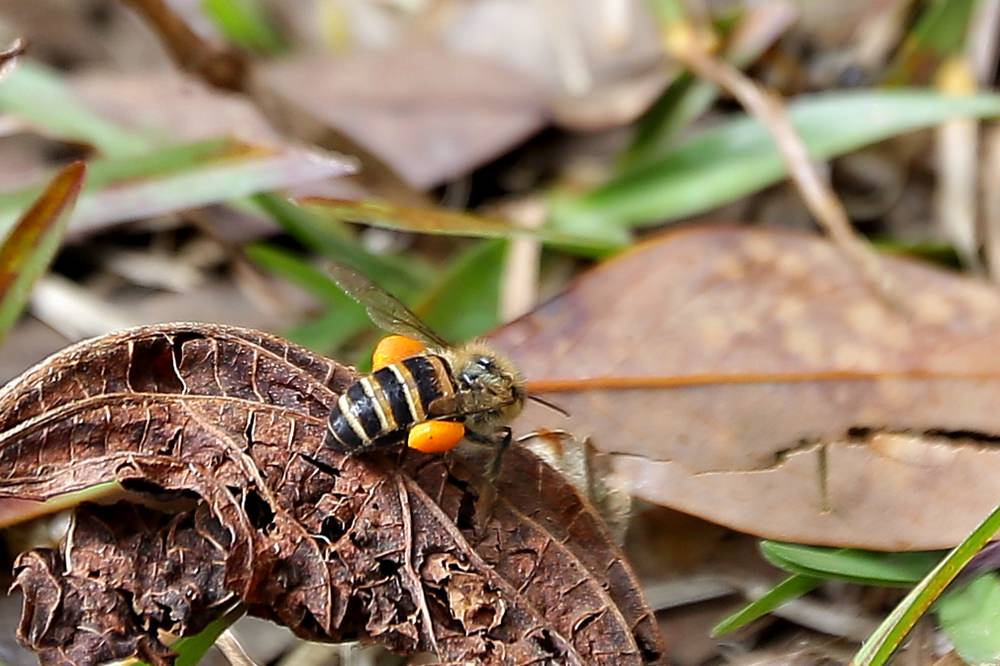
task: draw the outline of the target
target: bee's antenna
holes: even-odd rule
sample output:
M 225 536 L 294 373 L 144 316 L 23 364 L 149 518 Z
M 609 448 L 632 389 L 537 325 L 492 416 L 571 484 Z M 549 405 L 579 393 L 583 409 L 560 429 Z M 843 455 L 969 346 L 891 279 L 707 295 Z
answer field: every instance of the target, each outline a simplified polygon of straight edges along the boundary
M 542 405 L 566 417 L 570 416 L 569 412 L 563 408 L 536 395 L 529 394 L 527 398 L 532 401 Z

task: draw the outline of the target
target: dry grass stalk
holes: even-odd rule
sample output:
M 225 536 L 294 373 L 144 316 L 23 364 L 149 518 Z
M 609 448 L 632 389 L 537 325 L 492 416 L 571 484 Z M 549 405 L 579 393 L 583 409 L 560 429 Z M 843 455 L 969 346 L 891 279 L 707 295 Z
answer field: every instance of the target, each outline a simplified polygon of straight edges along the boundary
M 668 28 L 665 40 L 669 52 L 697 75 L 714 83 L 734 97 L 751 115 L 759 120 L 773 137 L 780 154 L 788 168 L 790 177 L 811 213 L 830 236 L 850 262 L 857 267 L 868 284 L 892 306 L 901 307 L 904 303 L 902 292 L 891 276 L 881 268 L 878 256 L 854 231 L 844 206 L 816 168 L 801 138 L 796 131 L 785 106 L 777 96 L 763 88 L 734 67 L 714 57 L 706 45 L 710 41 L 697 34 L 686 23 L 677 23 Z

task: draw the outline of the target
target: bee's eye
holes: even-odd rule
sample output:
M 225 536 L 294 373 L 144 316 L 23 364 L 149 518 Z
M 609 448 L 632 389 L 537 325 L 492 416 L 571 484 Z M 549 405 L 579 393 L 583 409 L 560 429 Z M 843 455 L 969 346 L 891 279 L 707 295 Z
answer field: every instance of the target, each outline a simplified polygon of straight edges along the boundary
M 477 365 L 485 370 L 492 370 L 494 366 L 492 360 L 487 357 L 479 357 L 476 362 Z

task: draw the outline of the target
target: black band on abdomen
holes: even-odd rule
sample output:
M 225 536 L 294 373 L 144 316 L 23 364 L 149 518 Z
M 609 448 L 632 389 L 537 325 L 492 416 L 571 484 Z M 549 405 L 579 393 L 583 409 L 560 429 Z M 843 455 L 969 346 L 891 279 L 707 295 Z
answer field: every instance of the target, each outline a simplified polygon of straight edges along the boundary
M 402 364 L 407 368 L 413 377 L 422 406 L 426 414 L 430 404 L 441 395 L 437 374 L 433 365 L 428 359 L 422 356 L 416 356 L 402 360 Z
M 328 428 L 329 432 L 340 447 L 347 451 L 352 451 L 357 449 L 363 445 L 362 441 L 347 421 L 341 414 L 338 406 L 335 405 L 331 413 Z
M 382 434 L 382 426 L 379 420 L 372 400 L 367 394 L 359 381 L 351 385 L 347 391 L 347 397 L 351 404 L 351 410 L 370 440 L 375 439 Z
M 413 424 L 417 419 L 409 410 L 405 388 L 391 369 L 387 367 L 376 371 L 372 376 L 373 381 L 381 387 L 391 408 L 393 417 L 396 422 L 397 426 L 401 428 Z

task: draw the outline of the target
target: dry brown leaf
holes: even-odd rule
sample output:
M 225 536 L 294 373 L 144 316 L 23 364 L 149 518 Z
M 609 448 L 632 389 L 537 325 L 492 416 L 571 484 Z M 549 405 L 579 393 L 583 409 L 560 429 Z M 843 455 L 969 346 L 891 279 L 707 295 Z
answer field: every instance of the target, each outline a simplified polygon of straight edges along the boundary
M 36 0 L 26 3 L 19 0 L 0 0 L 0 10 L 5 30 L 25 37 L 32 58 L 64 67 L 71 66 L 75 69 L 84 69 L 109 67 L 121 71 L 160 70 L 172 66 L 162 49 L 149 47 L 154 37 L 141 23 L 132 11 L 119 2 L 93 4 L 52 0 Z
M 86 505 L 77 511 L 62 552 L 39 548 L 22 554 L 15 564 L 15 584 L 24 594 L 25 604 L 18 633 L 23 642 L 36 650 L 42 663 L 102 663 L 135 655 L 151 664 L 169 664 L 170 650 L 140 625 L 144 620 L 169 632 L 197 632 L 233 602 L 234 594 L 223 585 L 226 561 L 223 545 L 230 536 L 203 504 L 194 510 L 171 515 L 125 503 L 105 507 Z
M 124 127 L 157 132 L 179 142 L 230 136 L 254 145 L 280 147 L 285 145 L 280 136 L 245 96 L 213 88 L 187 75 L 176 71 L 130 73 L 91 71 L 73 76 L 70 80 L 72 90 L 83 102 L 109 120 Z
M 326 417 L 336 396 L 355 376 L 352 370 L 270 336 L 245 329 L 191 324 L 145 327 L 82 343 L 54 356 L 0 391 L 0 495 L 42 499 L 114 478 L 131 489 L 167 491 L 201 499 L 211 513 L 140 518 L 149 529 L 100 529 L 118 520 L 109 508 L 91 514 L 90 528 L 72 541 L 73 558 L 37 550 L 20 558 L 18 583 L 27 595 L 21 636 L 44 654 L 71 653 L 78 663 L 93 663 L 92 653 L 117 655 L 139 651 L 152 660 L 165 659 L 156 630 L 196 631 L 219 604 L 234 596 L 254 614 L 285 624 L 301 636 L 316 640 L 374 639 L 399 652 L 429 651 L 446 660 L 498 663 L 655 664 L 660 654 L 658 631 L 628 566 L 595 515 L 564 480 L 525 451 L 516 448 L 507 459 L 496 507 L 486 514 L 481 470 L 487 451 L 468 450 L 459 456 L 401 456 L 405 474 L 391 456 L 349 460 L 322 445 Z M 178 606 L 140 601 L 178 593 L 199 602 Z M 141 572 L 155 562 L 173 572 L 176 585 Z M 205 564 L 176 572 L 177 563 L 193 561 L 184 548 L 193 548 Z
M 354 49 L 383 49 L 387 39 L 394 40 L 394 46 L 405 48 L 408 41 L 433 42 L 450 53 L 450 59 L 484 58 L 518 71 L 536 81 L 550 104 L 553 120 L 568 129 L 586 131 L 624 125 L 633 121 L 653 103 L 677 70 L 664 61 L 658 22 L 648 4 L 642 0 L 577 0 L 573 2 L 524 0 L 480 0 L 469 2 L 424 5 L 409 13 L 374 3 L 344 3 L 343 19 Z M 309 27 L 315 32 L 315 19 L 310 17 Z
M 517 72 L 483 59 L 456 56 L 436 49 L 410 45 L 386 51 L 359 53 L 342 58 L 308 56 L 261 64 L 254 73 L 253 93 L 264 101 L 273 118 L 281 118 L 295 136 L 359 156 L 351 147 L 330 145 L 321 136 L 331 128 L 375 155 L 415 188 L 423 190 L 462 176 L 539 130 L 545 123 L 545 101 L 539 87 Z
M 614 471 L 635 495 L 760 536 L 791 541 L 892 550 L 944 548 L 955 544 L 994 506 L 1000 493 L 1000 414 L 995 405 L 1000 382 L 1000 299 L 992 287 L 911 261 L 887 258 L 884 266 L 908 291 L 912 319 L 877 300 L 830 243 L 810 236 L 759 230 L 713 228 L 670 234 L 645 244 L 583 277 L 570 291 L 493 334 L 493 340 L 536 380 L 531 385 L 572 412 L 568 424 L 551 412 L 531 407 L 517 428 L 539 426 L 568 428 L 611 456 Z

